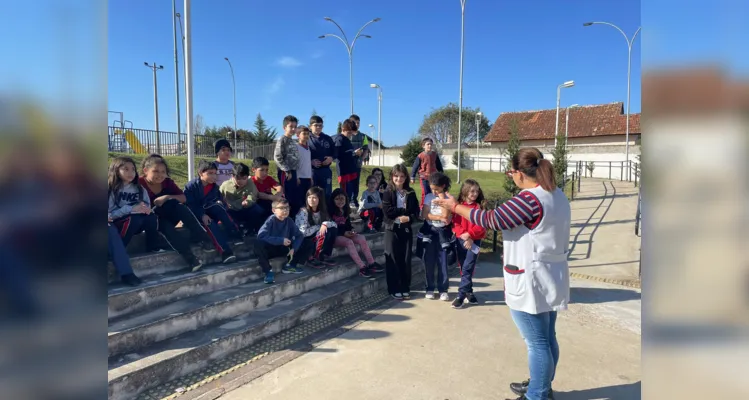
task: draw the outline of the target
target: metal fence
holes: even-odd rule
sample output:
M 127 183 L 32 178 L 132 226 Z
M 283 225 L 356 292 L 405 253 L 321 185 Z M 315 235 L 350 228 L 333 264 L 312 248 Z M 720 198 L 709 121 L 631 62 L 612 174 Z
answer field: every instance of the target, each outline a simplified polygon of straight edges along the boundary
M 187 137 L 186 133 L 169 132 L 140 129 L 108 126 L 108 151 L 135 154 L 148 154 L 155 153 L 166 156 L 188 155 L 186 143 Z M 226 138 L 232 143 L 233 151 L 232 157 L 238 159 L 252 159 L 256 157 L 264 157 L 272 160 L 275 143 L 260 143 L 240 138 L 235 143 L 233 138 Z M 214 142 L 222 137 L 200 135 L 194 135 L 195 155 L 201 157 L 215 157 Z

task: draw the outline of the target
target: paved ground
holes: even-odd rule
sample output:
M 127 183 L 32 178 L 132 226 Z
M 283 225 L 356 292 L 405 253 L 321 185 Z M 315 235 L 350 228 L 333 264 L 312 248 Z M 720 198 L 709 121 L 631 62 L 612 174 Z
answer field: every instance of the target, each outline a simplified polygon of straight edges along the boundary
M 634 234 L 638 190 L 631 182 L 613 181 L 598 179 L 584 179 L 581 185 L 581 190 L 571 204 L 572 212 L 570 271 L 577 273 L 611 279 L 630 280 L 638 278 L 640 240 Z
M 223 396 L 222 400 L 360 399 L 429 400 L 472 400 L 513 398 L 507 384 L 528 377 L 526 349 L 504 303 L 503 286 L 498 260 L 488 256 L 481 261 L 475 276 L 475 286 L 481 305 L 458 310 L 451 309 L 449 303 L 426 299 L 415 293 L 414 301 L 402 302 L 340 336 L 324 343 L 310 352 Z M 561 358 L 554 386 L 557 400 L 598 399 L 640 399 L 640 290 L 585 280 L 572 279 L 572 303 L 568 311 L 560 314 L 557 328 L 561 351 Z M 573 251 L 572 271 L 603 277 L 631 279 L 637 276 L 638 239 L 633 235 L 634 208 L 630 206 L 636 199 L 624 183 L 593 180 L 583 183 L 582 194 L 588 198 L 573 202 L 573 221 L 572 240 L 576 241 Z M 450 287 L 457 287 L 457 279 L 452 279 Z

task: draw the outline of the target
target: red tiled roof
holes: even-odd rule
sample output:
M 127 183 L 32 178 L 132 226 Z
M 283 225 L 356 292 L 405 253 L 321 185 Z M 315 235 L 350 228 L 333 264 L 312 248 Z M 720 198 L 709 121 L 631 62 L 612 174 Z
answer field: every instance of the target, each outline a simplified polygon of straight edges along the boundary
M 621 135 L 626 134 L 626 120 L 622 101 L 610 104 L 582 106 L 571 108 L 569 112 L 569 138 L 576 138 L 600 136 Z M 501 113 L 484 140 L 488 142 L 505 142 L 509 140 L 511 120 L 517 120 L 521 140 L 529 140 L 554 139 L 556 109 Z M 640 133 L 640 113 L 630 115 L 630 133 Z M 565 127 L 566 108 L 560 108 L 559 115 L 559 131 L 563 134 Z

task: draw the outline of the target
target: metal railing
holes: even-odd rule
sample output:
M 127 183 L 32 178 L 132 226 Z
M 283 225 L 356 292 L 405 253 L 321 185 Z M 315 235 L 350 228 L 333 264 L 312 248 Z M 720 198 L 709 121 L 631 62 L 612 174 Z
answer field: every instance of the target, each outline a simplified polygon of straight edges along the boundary
M 186 133 L 179 134 L 174 132 L 157 131 L 153 130 L 108 126 L 108 151 L 115 152 L 137 154 L 150 154 L 155 153 L 166 156 L 187 155 Z M 233 153 L 232 157 L 238 159 L 252 159 L 256 157 L 264 157 L 272 160 L 275 143 L 260 143 L 240 137 L 234 144 L 233 138 L 226 138 L 232 143 Z M 215 141 L 224 137 L 201 135 L 195 135 L 195 155 L 201 157 L 215 157 Z
M 578 161 L 570 161 L 570 164 L 574 164 L 574 170 L 584 177 L 590 177 L 614 179 L 619 178 L 620 181 L 624 181 L 633 182 L 636 188 L 639 184 L 641 176 L 640 163 L 636 161 L 584 161 L 580 160 Z

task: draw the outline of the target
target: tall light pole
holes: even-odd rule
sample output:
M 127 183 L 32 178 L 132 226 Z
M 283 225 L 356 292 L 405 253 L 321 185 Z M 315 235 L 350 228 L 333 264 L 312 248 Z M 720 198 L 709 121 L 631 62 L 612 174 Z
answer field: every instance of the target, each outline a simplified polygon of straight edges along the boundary
M 372 124 L 368 124 L 368 126 L 370 129 L 370 135 L 373 139 L 374 138 L 375 130 L 375 126 Z M 379 161 L 379 152 L 378 154 L 378 163 Z M 379 148 L 379 143 L 378 146 Z
M 382 95 L 382 88 L 377 84 L 373 83 L 369 86 L 378 90 L 378 122 L 377 126 L 378 130 L 378 159 L 379 165 L 383 165 L 383 157 L 381 149 L 382 145 L 381 132 L 381 117 Z
M 462 112 L 463 88 L 463 70 L 464 48 L 464 19 L 466 0 L 460 0 L 461 6 L 461 38 L 460 61 L 460 72 L 459 97 L 458 143 L 457 152 L 458 157 L 457 174 L 457 183 L 461 183 L 461 167 L 460 163 L 461 157 L 461 134 Z
M 559 134 L 558 130 L 559 128 L 559 117 L 560 99 L 561 89 L 564 88 L 574 87 L 574 81 L 570 80 L 572 81 L 567 81 L 557 87 L 557 94 L 556 111 L 555 132 L 554 143 L 556 147 L 557 142 L 557 138 Z
M 476 132 L 477 152 L 476 154 L 477 160 L 478 163 L 479 152 L 480 134 L 480 126 L 481 116 L 483 115 L 482 112 L 477 112 L 476 115 Z
M 362 26 L 350 44 L 345 33 L 339 24 L 329 17 L 324 17 L 325 20 L 331 22 L 337 26 L 343 37 L 333 34 L 325 34 L 318 37 L 318 38 L 323 39 L 327 37 L 334 37 L 340 40 L 346 48 L 348 54 L 350 75 L 350 94 L 351 114 L 354 114 L 353 80 L 353 50 L 357 40 L 359 37 L 370 38 L 372 37 L 369 35 L 363 35 L 362 32 L 368 25 L 381 20 L 381 18 L 375 18 Z
M 144 65 L 153 70 L 153 75 L 154 102 L 155 123 L 156 139 L 156 150 L 160 155 L 161 151 L 159 129 L 159 122 L 158 99 L 157 78 L 156 74 L 157 70 L 163 70 L 164 67 L 162 65 L 158 65 L 154 62 L 152 65 L 147 62 L 144 62 Z
M 588 22 L 583 24 L 583 26 L 591 26 L 595 24 L 601 24 L 610 26 L 618 30 L 624 37 L 627 43 L 628 51 L 627 87 L 626 123 L 625 150 L 626 161 L 629 162 L 629 127 L 630 99 L 631 85 L 630 87 L 631 79 L 631 55 L 633 43 L 637 35 L 641 31 L 641 27 L 638 27 L 631 39 L 624 33 L 624 31 L 614 24 L 606 22 Z
M 234 74 L 232 65 L 227 56 L 223 58 L 228 62 L 230 69 L 232 78 L 233 86 L 233 103 L 234 131 L 234 143 L 235 151 L 238 147 L 237 142 L 237 133 L 236 110 L 236 87 Z
M 187 156 L 188 164 L 188 180 L 194 179 L 195 173 L 195 157 L 194 126 L 192 96 L 192 62 L 191 49 L 192 45 L 191 40 L 191 0 L 184 0 L 184 42 L 185 84 L 186 109 L 187 145 L 188 152 Z
M 180 86 L 179 73 L 179 65 L 177 41 L 177 34 L 176 30 L 177 18 L 178 13 L 176 13 L 176 0 L 172 0 L 172 12 L 173 28 L 174 50 L 175 81 L 176 114 L 177 130 L 177 154 L 181 155 L 181 146 L 180 142 L 181 138 L 181 120 L 179 86 Z
M 565 146 L 568 145 L 568 136 L 569 118 L 569 112 L 571 108 L 574 108 L 579 106 L 578 104 L 574 104 L 569 106 L 566 108 L 565 129 Z

